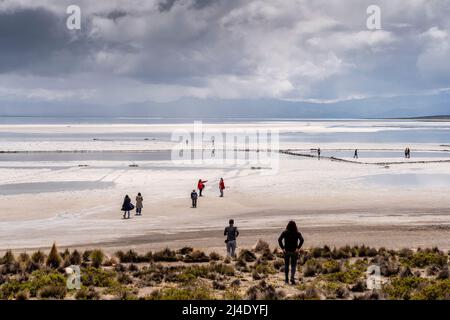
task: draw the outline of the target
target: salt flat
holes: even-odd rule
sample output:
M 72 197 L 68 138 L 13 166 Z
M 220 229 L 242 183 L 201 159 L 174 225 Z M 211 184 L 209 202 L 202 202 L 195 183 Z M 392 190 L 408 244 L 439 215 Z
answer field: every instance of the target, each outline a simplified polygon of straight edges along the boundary
M 276 166 L 258 169 L 252 168 L 252 163 L 230 166 L 204 163 L 187 165 L 170 159 L 150 160 L 118 159 L 57 161 L 53 160 L 31 161 L 24 159 L 9 161 L 6 154 L 0 154 L 0 250 L 47 247 L 55 241 L 61 246 L 103 247 L 108 251 L 124 246 L 142 249 L 189 245 L 208 249 L 223 247 L 222 230 L 229 218 L 234 218 L 242 231 L 240 245 L 250 245 L 262 238 L 274 245 L 278 234 L 290 219 L 295 219 L 305 235 L 307 246 L 326 243 L 330 245 L 360 244 L 395 247 L 439 246 L 444 249 L 450 249 L 450 184 L 447 178 L 450 173 L 450 166 L 447 148 L 443 142 L 379 141 L 334 141 L 308 142 L 304 135 L 299 139 L 280 139 L 279 149 L 296 149 L 309 156 L 280 155 Z M 171 150 L 177 142 L 170 140 L 170 131 L 182 127 L 189 131 L 189 125 L 127 125 L 0 125 L 0 131 L 9 138 L 0 138 L 0 150 L 9 152 L 94 151 L 138 151 Z M 353 132 L 403 131 L 415 123 L 358 122 L 340 123 L 321 122 L 317 123 L 268 123 L 231 124 L 236 129 L 274 128 L 285 133 L 304 134 L 322 132 L 332 133 Z M 353 148 L 394 151 L 394 155 L 359 158 L 355 163 L 315 158 L 317 146 L 326 154 L 333 155 L 334 150 L 347 150 L 343 160 L 352 160 Z M 144 197 L 143 216 L 122 221 L 120 209 L 124 195 L 129 194 L 133 198 L 139 191 Z M 190 208 L 189 194 L 199 178 L 208 180 L 205 197 L 201 198 L 197 209 Z M 448 130 L 442 123 L 422 123 L 418 130 Z M 220 177 L 224 177 L 227 187 L 224 198 L 218 198 L 218 182 Z M 407 142 L 413 151 L 413 158 L 405 160 L 401 154 Z M 106 141 L 94 140 L 98 134 L 107 132 L 117 138 Z M 230 124 L 216 124 L 207 129 L 216 132 L 230 128 Z M 414 152 L 441 152 L 432 158 L 424 154 L 414 158 Z M 133 135 L 138 132 L 148 134 L 148 140 Z M 386 166 L 373 163 L 394 161 L 399 163 Z M 204 146 L 209 153 L 213 146 L 207 140 Z M 155 139 L 151 140 L 154 133 L 166 134 Z M 34 140 L 22 134 L 39 135 Z M 222 145 L 216 142 L 214 149 Z

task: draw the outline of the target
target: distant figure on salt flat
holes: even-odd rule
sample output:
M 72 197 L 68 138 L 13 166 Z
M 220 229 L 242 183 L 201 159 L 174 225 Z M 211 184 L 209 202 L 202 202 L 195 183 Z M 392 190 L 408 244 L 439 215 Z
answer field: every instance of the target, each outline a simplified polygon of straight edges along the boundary
M 141 216 L 142 214 L 143 202 L 143 198 L 141 194 L 142 193 L 138 193 L 138 195 L 136 197 L 136 215 Z
M 304 240 L 301 234 L 298 230 L 296 223 L 290 220 L 287 226 L 278 239 L 279 246 L 280 246 L 284 253 L 285 271 L 285 283 L 288 284 L 289 282 L 289 267 L 291 267 L 290 281 L 294 286 L 295 282 L 295 274 L 297 266 L 298 254 L 298 250 L 303 246 Z
M 204 180 L 204 181 L 200 179 L 199 179 L 198 183 L 198 187 L 197 185 L 199 192 L 199 197 L 202 197 L 202 192 L 205 187 L 205 183 L 209 180 Z
M 192 208 L 196 208 L 197 206 L 197 201 L 198 195 L 196 191 L 194 190 L 192 190 L 191 194 Z
M 220 178 L 219 186 L 220 196 L 221 197 L 225 196 L 224 195 L 224 192 L 225 186 L 223 178 Z
M 409 159 L 411 155 L 411 152 L 409 146 L 407 149 L 407 158 Z
M 358 149 L 355 149 L 354 153 L 354 157 L 352 158 L 357 159 L 358 159 Z
M 317 150 L 318 158 L 320 161 L 321 153 L 321 149 L 319 148 Z
M 225 241 L 226 244 L 227 256 L 232 257 L 236 257 L 236 253 L 235 252 L 237 247 L 237 243 L 236 240 L 239 235 L 239 232 L 236 226 L 234 226 L 234 220 L 230 218 L 229 222 L 229 226 L 226 227 L 224 231 L 224 236 L 226 236 L 227 237 Z
M 124 212 L 123 217 L 123 219 L 129 219 L 130 217 L 130 211 L 134 209 L 134 205 L 131 202 L 130 196 L 126 195 L 123 202 L 121 210 L 122 211 Z

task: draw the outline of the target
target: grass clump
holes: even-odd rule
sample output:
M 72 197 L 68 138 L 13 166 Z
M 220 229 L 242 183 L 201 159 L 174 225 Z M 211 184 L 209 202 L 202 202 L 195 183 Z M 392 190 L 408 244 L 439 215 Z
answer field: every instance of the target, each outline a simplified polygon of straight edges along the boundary
M 81 289 L 76 291 L 75 298 L 77 300 L 99 300 L 100 298 L 100 294 L 96 291 L 94 287 L 90 287 L 86 288 L 87 287 L 82 287 Z
M 204 284 L 198 283 L 188 287 L 180 287 L 168 288 L 154 291 L 151 295 L 146 298 L 149 300 L 210 300 L 214 299 L 210 289 Z
M 210 260 L 210 258 L 202 251 L 196 250 L 188 254 L 184 257 L 183 261 L 189 263 L 194 263 L 209 262 Z
M 66 296 L 67 290 L 65 286 L 57 286 L 49 285 L 51 286 L 46 286 L 42 288 L 39 292 L 39 297 L 42 299 L 62 299 Z
M 165 249 L 154 253 L 153 256 L 153 261 L 158 262 L 173 262 L 178 261 L 178 258 L 175 252 L 176 251 L 173 251 L 168 248 Z
M 245 249 L 244 249 L 240 251 L 238 258 L 238 260 L 241 260 L 245 262 L 253 262 L 257 259 L 255 254 L 249 250 Z

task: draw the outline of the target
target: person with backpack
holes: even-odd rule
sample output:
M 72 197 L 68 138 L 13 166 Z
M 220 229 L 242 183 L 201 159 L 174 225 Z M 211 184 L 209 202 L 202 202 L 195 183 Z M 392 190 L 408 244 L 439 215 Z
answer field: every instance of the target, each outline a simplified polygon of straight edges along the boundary
M 289 282 L 289 266 L 291 269 L 291 275 L 290 280 L 291 284 L 295 285 L 295 274 L 297 266 L 298 250 L 303 246 L 304 240 L 300 232 L 298 231 L 296 223 L 290 220 L 287 226 L 278 239 L 279 246 L 280 246 L 284 253 L 285 269 L 285 283 L 288 284 Z
M 123 219 L 130 219 L 130 211 L 134 209 L 134 206 L 131 202 L 130 196 L 126 195 L 123 202 L 121 210 L 122 211 L 124 212 L 123 217 Z M 127 216 L 129 217 L 126 217 Z
M 143 198 L 141 194 L 142 193 L 138 193 L 138 195 L 136 197 L 136 214 L 137 216 L 141 216 L 142 214 L 143 202 Z
M 224 236 L 226 236 L 227 237 L 225 241 L 226 244 L 227 256 L 235 258 L 236 256 L 235 252 L 237 247 L 237 243 L 236 240 L 239 235 L 239 231 L 238 231 L 237 227 L 234 226 L 234 220 L 230 218 L 229 222 L 229 226 L 226 227 L 224 231 Z
M 202 197 L 202 192 L 205 187 L 205 185 L 204 185 L 208 180 L 201 181 L 203 180 L 199 179 L 198 183 L 199 197 Z
M 197 201 L 198 195 L 196 191 L 194 190 L 192 190 L 191 195 L 192 204 L 192 208 L 196 208 L 197 206 Z
M 225 187 L 223 178 L 220 178 L 219 186 L 220 196 L 221 197 L 225 196 L 224 195 L 224 191 Z

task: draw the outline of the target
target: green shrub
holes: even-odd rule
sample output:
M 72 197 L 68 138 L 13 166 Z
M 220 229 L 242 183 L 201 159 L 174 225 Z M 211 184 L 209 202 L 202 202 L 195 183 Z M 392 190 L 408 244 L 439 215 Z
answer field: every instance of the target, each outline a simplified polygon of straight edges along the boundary
M 90 255 L 90 259 L 92 263 L 92 267 L 93 266 L 97 268 L 101 266 L 103 262 L 105 257 L 104 253 L 100 250 L 96 249 L 98 250 L 93 250 Z
M 322 272 L 325 273 L 333 273 L 341 271 L 341 265 L 339 262 L 339 261 L 328 259 L 322 265 Z
M 11 250 L 8 250 L 3 257 L 3 258 L 0 259 L 0 264 L 6 264 L 4 265 L 13 264 L 16 262 L 14 255 Z
M 419 286 L 419 290 L 411 295 L 411 299 L 418 300 L 450 300 L 450 280 L 445 280 L 441 281 L 430 281 L 425 285 Z
M 403 299 L 408 300 L 411 298 L 411 294 L 427 281 L 423 278 L 417 277 L 406 277 L 404 278 L 395 278 L 388 284 L 383 286 L 383 290 L 387 295 L 389 299 Z
M 32 297 L 37 296 L 40 290 L 46 287 L 66 287 L 66 278 L 61 274 L 53 270 L 40 270 L 32 272 L 28 281 L 22 284 L 23 289 L 28 289 Z
M 61 263 L 61 258 L 56 247 L 56 244 L 54 243 L 47 258 L 46 263 L 47 266 L 53 268 L 58 269 Z
M 21 283 L 17 280 L 16 279 L 12 279 L 0 285 L 0 299 L 2 300 L 11 299 L 15 298 L 15 297 L 22 289 Z
M 357 280 L 363 276 L 363 272 L 359 270 L 355 269 L 348 269 L 350 270 L 336 272 L 323 275 L 323 278 L 328 281 L 341 282 L 339 283 L 351 284 L 355 283 Z
M 69 260 L 72 265 L 81 265 L 82 261 L 82 256 L 79 251 L 75 250 L 71 253 Z
M 82 258 L 83 262 L 87 263 L 90 262 L 90 258 L 92 250 L 85 250 L 83 253 Z
M 38 251 L 32 254 L 31 259 L 33 263 L 40 264 L 40 265 L 44 263 L 46 258 L 45 254 L 38 250 Z
M 84 286 L 105 287 L 112 287 L 118 284 L 116 277 L 116 273 L 113 271 L 100 269 L 91 267 L 81 269 L 81 281 Z
M 407 258 L 403 258 L 402 261 L 405 264 L 412 267 L 421 268 L 432 265 L 436 265 L 440 267 L 446 266 L 447 264 L 448 257 L 443 254 L 439 252 L 419 251 Z

